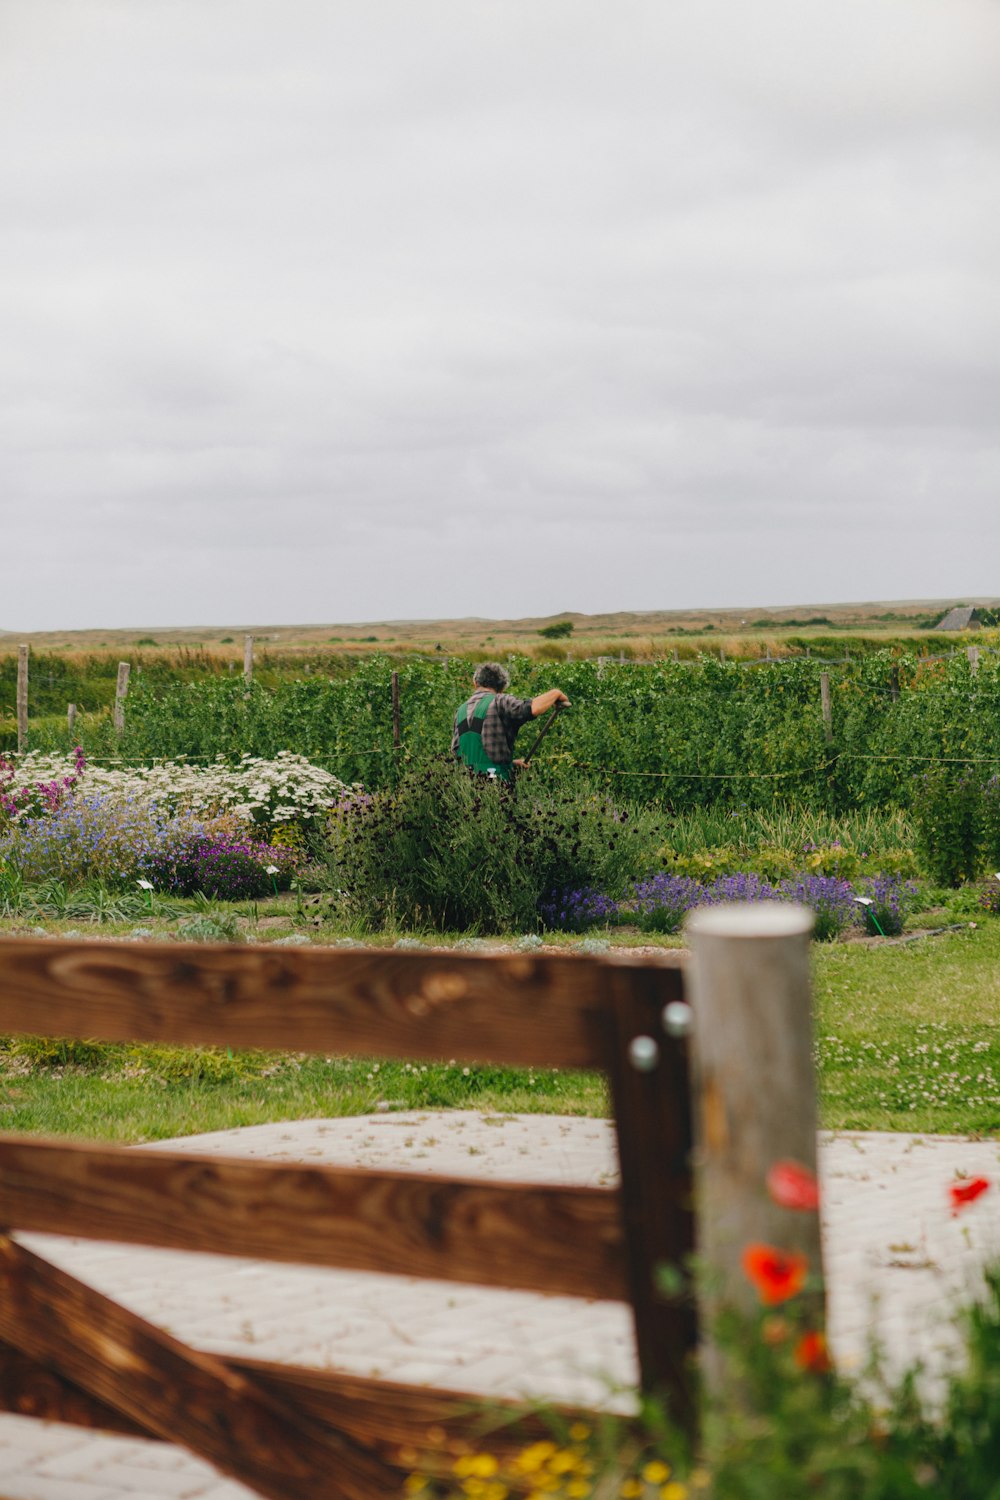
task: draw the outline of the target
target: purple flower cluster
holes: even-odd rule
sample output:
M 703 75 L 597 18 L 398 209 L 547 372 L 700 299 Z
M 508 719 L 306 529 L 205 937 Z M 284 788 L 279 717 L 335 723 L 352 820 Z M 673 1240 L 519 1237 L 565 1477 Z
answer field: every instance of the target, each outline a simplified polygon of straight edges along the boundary
M 704 888 L 696 879 L 662 872 L 632 886 L 620 909 L 622 913 L 632 915 L 642 930 L 669 934 L 678 930 L 687 911 L 704 901 Z
M 226 900 L 246 900 L 262 896 L 281 885 L 287 886 L 297 863 L 297 855 L 288 848 L 197 831 L 171 842 L 165 842 L 144 864 L 144 873 L 157 889 L 182 897 L 200 891 L 210 897 Z
M 615 901 L 593 888 L 555 893 L 539 907 L 541 919 L 546 927 L 579 932 L 599 923 L 625 920 L 636 923 L 642 930 L 667 934 L 678 931 L 687 912 L 698 906 L 738 902 L 778 901 L 795 902 L 811 908 L 815 917 L 815 935 L 818 940 L 830 940 L 859 920 L 870 926 L 872 913 L 886 935 L 900 931 L 906 914 L 917 894 L 917 886 L 896 876 L 873 877 L 864 883 L 863 892 L 873 902 L 870 907 L 859 903 L 850 882 L 836 877 L 810 874 L 789 878 L 774 886 L 756 874 L 743 872 L 719 877 L 706 885 L 695 879 L 662 872 L 632 885 L 621 901 Z
M 914 881 L 905 881 L 900 875 L 884 875 L 866 879 L 862 884 L 860 893 L 871 905 L 861 905 L 862 919 L 867 932 L 872 935 L 893 936 L 902 932 L 906 916 L 917 905 L 918 889 Z
M 0 838 L 0 856 L 15 866 L 25 880 L 32 882 L 54 877 L 71 883 L 94 878 L 114 886 L 134 875 L 143 862 L 170 835 L 167 820 L 154 804 L 132 798 L 83 797 L 78 794 L 58 801 L 52 811 L 43 815 L 24 815 L 12 821 Z
M 720 904 L 732 902 L 752 902 L 781 899 L 781 892 L 755 873 L 739 872 L 734 874 L 720 876 L 703 888 L 703 893 L 698 904 Z
M 780 898 L 809 907 L 815 915 L 814 935 L 819 940 L 831 940 L 857 920 L 858 908 L 850 882 L 839 877 L 810 874 L 783 880 L 779 885 Z
M 618 903 L 592 886 L 554 892 L 539 904 L 539 914 L 545 927 L 554 930 L 581 932 L 614 918 L 618 911 Z
M 10 789 L 16 775 L 16 767 L 0 755 L 0 813 L 12 818 L 29 811 L 33 813 L 52 813 L 60 806 L 67 792 L 72 791 L 85 768 L 86 760 L 82 747 L 76 746 L 73 753 L 74 767 L 70 775 L 48 782 L 42 782 Z

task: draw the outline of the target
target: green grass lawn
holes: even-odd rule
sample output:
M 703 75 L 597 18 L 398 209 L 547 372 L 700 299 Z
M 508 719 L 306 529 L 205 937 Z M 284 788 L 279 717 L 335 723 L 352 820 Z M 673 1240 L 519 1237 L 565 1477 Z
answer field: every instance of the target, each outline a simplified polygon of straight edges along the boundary
M 0 1044 L 0 1129 L 135 1142 L 285 1119 L 331 1117 L 388 1109 L 477 1108 L 497 1113 L 524 1112 L 600 1115 L 608 1110 L 603 1080 L 592 1075 L 494 1068 L 245 1054 L 165 1048 L 109 1047 L 21 1039 Z M 847 942 L 814 945 L 816 1048 L 822 1125 L 827 1128 L 971 1134 L 1000 1132 L 1000 920 L 984 917 L 977 926 L 904 944 Z M 293 914 L 286 905 L 260 913 L 285 919 L 259 936 L 276 937 L 293 930 Z M 108 936 L 122 935 L 127 923 L 100 928 Z M 25 923 L 2 922 L 0 930 L 25 930 Z M 71 922 L 47 922 L 50 931 L 66 931 Z
M 992 1134 L 1000 1129 L 1000 922 L 988 918 L 974 927 L 900 946 L 831 945 L 815 951 L 816 1031 L 822 1124 L 829 1128 Z

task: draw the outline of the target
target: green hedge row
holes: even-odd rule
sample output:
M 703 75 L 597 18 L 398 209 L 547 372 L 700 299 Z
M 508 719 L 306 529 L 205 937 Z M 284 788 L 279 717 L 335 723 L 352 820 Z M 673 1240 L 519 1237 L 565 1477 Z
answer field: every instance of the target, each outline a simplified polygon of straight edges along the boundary
M 910 805 L 916 778 L 934 764 L 968 765 L 982 777 L 1000 772 L 1000 661 L 985 655 L 974 674 L 964 656 L 929 664 L 916 657 L 881 652 L 849 666 L 830 668 L 832 739 L 828 741 L 821 710 L 820 662 L 802 660 L 747 666 L 702 657 L 694 663 L 664 661 L 654 664 L 538 663 L 512 660 L 512 690 L 528 698 L 556 684 L 568 692 L 574 707 L 545 742 L 532 775 L 548 785 L 568 785 L 584 779 L 605 784 L 617 797 L 687 808 L 718 802 L 761 807 L 787 802 L 835 812 L 858 806 Z M 241 677 L 220 676 L 183 683 L 157 683 L 149 673 L 132 679 L 123 738 L 116 743 L 107 714 L 83 721 L 78 738 L 91 753 L 140 760 L 155 757 L 272 756 L 284 748 L 304 754 L 347 780 L 373 788 L 394 784 L 406 765 L 448 749 L 453 711 L 467 691 L 472 665 L 468 660 L 394 662 L 373 656 L 339 679 L 315 676 L 246 688 Z M 36 749 L 68 745 L 65 720 L 55 718 L 31 724 L 31 742 Z M 402 748 L 394 751 L 390 681 L 394 665 L 399 674 Z M 534 731 L 528 725 L 519 738 L 519 752 L 528 748 Z M 0 748 L 11 748 L 12 725 L 8 723 Z

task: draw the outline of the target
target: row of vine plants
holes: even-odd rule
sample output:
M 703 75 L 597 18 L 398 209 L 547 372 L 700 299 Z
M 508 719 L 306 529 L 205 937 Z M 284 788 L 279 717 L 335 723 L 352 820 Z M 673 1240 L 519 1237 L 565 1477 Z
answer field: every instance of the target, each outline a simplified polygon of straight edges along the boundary
M 830 718 L 825 722 L 821 707 L 821 662 L 794 660 L 748 667 L 704 657 L 695 662 L 620 663 L 511 661 L 512 691 L 529 698 L 556 684 L 568 693 L 573 705 L 546 740 L 530 773 L 537 784 L 558 788 L 588 782 L 606 785 L 618 800 L 657 802 L 679 810 L 719 802 L 758 808 L 789 802 L 837 813 L 852 807 L 909 806 L 929 769 L 986 779 L 1000 772 L 1000 660 L 985 656 L 975 672 L 964 657 L 930 663 L 913 656 L 882 652 L 830 673 Z M 406 767 L 448 751 L 454 709 L 470 689 L 471 660 L 395 662 L 374 656 L 336 680 L 316 675 L 270 685 L 217 676 L 181 683 L 132 680 L 123 734 L 115 736 L 107 713 L 77 719 L 75 738 L 90 755 L 141 763 L 158 757 L 237 758 L 244 753 L 272 758 L 284 749 L 306 756 L 344 780 L 374 789 L 394 785 Z M 32 726 L 31 748 L 65 749 L 69 732 L 59 719 Z M 399 673 L 399 746 L 394 743 L 391 674 Z M 522 755 L 534 736 L 529 724 L 517 744 Z

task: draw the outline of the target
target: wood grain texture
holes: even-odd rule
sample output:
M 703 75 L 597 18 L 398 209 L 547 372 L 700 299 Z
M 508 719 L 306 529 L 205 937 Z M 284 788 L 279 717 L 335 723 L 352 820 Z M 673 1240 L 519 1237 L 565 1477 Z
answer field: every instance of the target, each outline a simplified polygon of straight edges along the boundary
M 627 1298 L 620 1202 L 613 1189 L 455 1179 L 433 1174 L 258 1162 L 177 1152 L 30 1140 L 0 1135 L 0 1226 L 148 1245 L 598 1298 Z
M 247 1377 L 256 1387 L 303 1412 L 324 1427 L 342 1433 L 376 1452 L 387 1464 L 407 1466 L 410 1460 L 400 1458 L 400 1448 L 455 1450 L 480 1440 L 485 1425 L 491 1429 L 490 1451 L 514 1453 L 527 1442 L 551 1436 L 551 1424 L 542 1420 L 534 1409 L 516 1401 L 486 1398 L 479 1394 L 371 1379 L 326 1369 L 312 1369 L 219 1354 L 215 1358 L 230 1371 Z M 9 1345 L 0 1343 L 0 1409 L 96 1430 L 158 1439 L 162 1438 L 86 1392 L 70 1380 Z M 599 1421 L 599 1415 L 580 1407 L 549 1407 L 565 1424 L 574 1420 Z
M 804 909 L 764 902 L 761 906 L 705 909 L 690 921 L 695 1054 L 696 1118 L 700 1253 L 713 1270 L 712 1285 L 705 1290 L 709 1313 L 722 1301 L 755 1315 L 758 1296 L 741 1268 L 746 1245 L 758 1242 L 805 1254 L 816 1277 L 823 1273 L 819 1213 L 786 1209 L 772 1200 L 767 1188 L 767 1173 L 776 1162 L 790 1158 L 816 1173 L 817 1133 L 809 945 L 813 916 Z M 726 1355 L 709 1345 L 704 1363 L 707 1378 L 723 1382 Z M 812 1299 L 811 1314 L 819 1326 L 823 1316 L 821 1294 L 809 1292 L 799 1297 L 798 1307 Z
M 675 1419 L 691 1427 L 694 1421 L 693 1358 L 697 1340 L 697 1321 L 690 1266 L 695 1244 L 692 1145 L 693 1129 L 687 1041 L 666 1034 L 662 1020 L 665 1005 L 684 998 L 681 973 L 664 970 L 617 977 L 613 1004 L 606 1010 L 608 1066 L 617 1127 L 628 1276 L 642 1386 L 666 1394 Z M 630 1061 L 629 1046 L 636 1037 L 649 1038 L 658 1049 L 655 1065 L 643 1072 Z M 669 1294 L 662 1283 L 664 1270 L 678 1281 L 677 1290 Z
M 491 1062 L 515 1066 L 594 1068 L 602 1065 L 598 1020 L 610 974 L 623 965 L 575 956 L 556 957 L 420 954 L 371 949 L 350 950 L 30 939 L 0 937 L 0 1034 L 24 1034 L 423 1059 Z
M 367 1448 L 320 1426 L 213 1357 L 193 1351 L 5 1236 L 0 1235 L 0 1339 L 54 1370 L 100 1402 L 120 1412 L 145 1429 L 187 1447 L 271 1500 L 368 1500 L 397 1493 L 399 1477 Z

